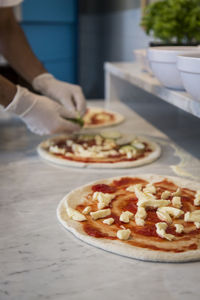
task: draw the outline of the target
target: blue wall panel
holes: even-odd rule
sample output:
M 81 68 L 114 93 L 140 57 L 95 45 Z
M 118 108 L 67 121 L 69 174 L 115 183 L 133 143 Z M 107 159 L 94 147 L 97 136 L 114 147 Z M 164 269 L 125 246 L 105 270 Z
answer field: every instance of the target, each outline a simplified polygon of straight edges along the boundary
M 21 24 L 29 42 L 35 54 L 44 64 L 49 72 L 50 72 L 55 76 L 60 79 L 72 82 L 76 82 L 77 64 L 77 4 L 78 0 L 24 0 L 22 7 L 22 20 Z
M 22 5 L 22 20 L 25 21 L 40 21 L 44 22 L 45 21 L 70 22 L 74 22 L 76 21 L 77 7 L 77 0 L 24 0 L 23 4 Z
M 76 30 L 75 26 L 67 24 L 63 25 L 64 24 L 48 24 L 48 25 L 37 23 L 33 24 L 27 23 L 22 23 L 22 27 L 33 50 L 39 59 L 43 60 L 67 58 L 75 58 L 76 54 Z
M 44 64 L 46 69 L 51 73 L 58 79 L 74 83 L 76 82 L 76 71 L 74 67 L 75 63 L 75 61 L 70 61 L 65 60 L 61 61 L 57 61 L 53 62 L 54 61 L 46 62 Z

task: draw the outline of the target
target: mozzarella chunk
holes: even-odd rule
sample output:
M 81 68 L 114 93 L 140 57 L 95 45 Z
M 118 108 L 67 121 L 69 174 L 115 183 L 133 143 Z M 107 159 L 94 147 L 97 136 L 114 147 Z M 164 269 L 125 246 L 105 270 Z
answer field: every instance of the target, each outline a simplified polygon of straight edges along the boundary
M 197 211 L 189 212 L 185 213 L 184 220 L 186 222 L 200 222 L 200 210 L 195 210 Z
M 168 199 L 170 197 L 171 193 L 172 192 L 165 190 L 167 191 L 164 191 L 161 195 L 161 199 Z
M 174 225 L 176 229 L 177 234 L 178 233 L 182 233 L 184 230 L 184 226 L 181 224 L 174 224 Z
M 103 140 L 101 136 L 100 135 L 96 135 L 95 138 L 96 145 L 100 146 L 102 144 Z
M 148 193 L 155 194 L 156 192 L 156 187 L 155 186 L 151 184 L 147 184 L 145 188 L 144 187 L 143 192 Z
M 142 143 L 136 140 L 135 141 L 134 140 L 132 144 L 136 149 L 140 150 L 144 150 L 145 149 L 145 145 Z
M 170 241 L 174 239 L 175 237 L 175 236 L 171 234 L 167 234 L 166 231 L 168 225 L 164 222 L 158 222 L 160 223 L 156 223 L 156 231 L 158 235 L 162 238 L 164 238 Z
M 146 221 L 144 221 L 147 215 L 145 208 L 141 207 L 138 207 L 137 212 L 135 216 L 135 221 L 138 226 L 144 226 L 145 222 Z
M 173 196 L 181 196 L 181 189 L 178 187 L 176 191 L 177 192 L 172 193 Z
M 62 148 L 60 148 L 56 145 L 52 146 L 50 146 L 49 151 L 53 153 L 60 154 L 65 154 L 66 150 Z
M 200 229 L 200 222 L 194 222 L 195 225 L 197 229 Z
M 118 230 L 117 233 L 117 237 L 121 240 L 128 240 L 130 236 L 131 232 L 130 229 L 121 229 L 123 230 Z
M 90 213 L 91 209 L 91 208 L 92 207 L 88 206 L 84 208 L 82 212 L 82 213 L 86 215 Z
M 164 221 L 170 224 L 171 222 L 172 224 L 172 219 L 168 213 L 167 212 L 159 211 L 157 209 L 156 213 L 158 217 L 161 221 Z
M 131 159 L 133 156 L 132 152 L 128 152 L 126 153 L 127 159 Z
M 185 213 L 181 210 L 177 208 L 171 207 L 161 207 L 157 209 L 159 210 L 158 211 L 166 212 L 167 213 L 171 216 L 175 218 L 178 218 L 183 214 Z
M 103 114 L 99 114 L 95 117 L 99 120 L 109 121 L 110 120 L 110 116 L 102 113 Z
M 66 152 L 65 155 L 66 157 L 70 157 L 74 155 L 70 152 Z
M 183 214 L 185 213 L 181 210 L 177 208 L 171 207 L 162 207 L 158 208 L 158 209 L 156 213 L 157 215 L 160 219 L 161 220 L 167 222 L 167 223 L 171 223 L 172 221 L 171 216 L 175 218 L 178 218 Z
M 149 193 L 145 193 L 140 190 L 136 185 L 134 189 L 137 199 L 138 197 L 138 201 L 137 206 L 144 207 L 151 207 L 155 208 L 165 206 L 169 204 L 171 202 L 168 200 L 157 200 L 153 194 Z
M 110 218 L 103 220 L 103 223 L 108 225 L 112 225 L 114 223 L 114 219 L 113 218 Z
M 182 204 L 181 201 L 181 197 L 179 196 L 174 196 L 172 199 L 172 205 L 177 208 L 181 208 Z
M 85 221 L 86 219 L 86 217 L 78 211 L 72 208 L 68 207 L 67 206 L 66 210 L 69 217 L 70 218 L 76 221 Z
M 98 202 L 98 209 L 102 209 L 107 206 L 109 205 L 109 204 L 112 200 L 113 199 L 115 198 L 115 195 L 113 194 L 98 192 L 95 192 L 93 195 L 93 200 L 97 200 Z
M 199 189 L 196 193 L 194 201 L 194 205 L 196 206 L 200 206 L 200 191 Z
M 138 206 L 143 207 L 151 207 L 156 208 L 168 205 L 171 202 L 167 200 L 166 200 L 148 199 L 150 200 L 146 199 L 148 200 L 139 200 L 137 204 Z
M 72 146 L 74 142 L 73 141 L 69 139 L 70 140 L 66 140 L 66 145 L 70 147 L 71 146 Z
M 135 185 L 131 185 L 125 189 L 130 192 L 135 192 L 135 189 L 136 185 L 139 190 L 143 189 L 142 188 L 142 185 L 141 184 L 137 184 Z
M 125 223 L 129 223 L 131 217 L 132 218 L 133 217 L 133 213 L 132 213 L 129 211 L 124 211 L 126 212 L 122 212 L 122 214 L 120 216 L 120 221 L 124 222 Z
M 110 215 L 111 214 L 111 210 L 108 208 L 109 209 L 105 209 L 99 210 L 95 212 L 90 212 L 90 214 L 93 220 L 98 220 L 96 219 L 104 218 Z
M 109 155 L 114 156 L 118 154 L 119 153 L 115 150 L 111 150 L 107 152 L 109 152 Z

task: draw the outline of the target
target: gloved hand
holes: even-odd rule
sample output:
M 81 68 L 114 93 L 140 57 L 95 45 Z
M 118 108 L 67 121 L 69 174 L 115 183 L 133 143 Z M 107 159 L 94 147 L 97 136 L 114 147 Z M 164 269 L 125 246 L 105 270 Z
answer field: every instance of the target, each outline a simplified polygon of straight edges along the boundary
M 35 77 L 32 83 L 34 89 L 42 94 L 47 96 L 52 99 L 56 100 L 63 104 L 63 105 L 71 115 L 69 116 L 72 118 L 77 118 L 77 111 L 81 117 L 85 114 L 86 110 L 86 102 L 82 90 L 80 86 L 71 84 L 55 79 L 51 74 L 47 73 L 44 73 L 40 75 L 36 77 Z
M 62 106 L 46 97 L 35 94 L 28 91 L 27 89 L 17 85 L 17 92 L 14 98 L 10 104 L 6 107 L 5 111 L 16 114 L 25 122 L 27 126 L 31 131 L 40 135 L 51 134 L 63 132 L 65 133 L 69 133 L 80 130 L 80 126 L 69 121 L 64 120 L 61 116 L 69 118 L 71 116 L 66 109 Z

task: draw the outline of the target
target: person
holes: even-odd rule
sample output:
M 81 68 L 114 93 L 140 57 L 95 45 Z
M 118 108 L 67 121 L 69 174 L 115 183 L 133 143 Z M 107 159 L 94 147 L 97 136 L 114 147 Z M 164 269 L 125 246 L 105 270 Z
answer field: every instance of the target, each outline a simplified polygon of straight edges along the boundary
M 57 80 L 53 75 L 49 74 L 42 64 L 34 54 L 20 26 L 16 20 L 13 11 L 13 7 L 23 1 L 21 0 L 0 0 L 0 52 L 6 59 L 14 70 L 23 77 L 26 81 L 32 85 L 33 89 L 41 94 L 33 93 L 21 86 L 12 83 L 4 77 L 0 75 L 0 103 L 4 108 L 5 111 L 18 115 L 31 131 L 40 135 L 51 134 L 63 132 L 69 133 L 80 130 L 80 126 L 65 119 L 68 118 L 76 118 L 85 114 L 86 108 L 86 102 L 82 90 L 80 86 Z

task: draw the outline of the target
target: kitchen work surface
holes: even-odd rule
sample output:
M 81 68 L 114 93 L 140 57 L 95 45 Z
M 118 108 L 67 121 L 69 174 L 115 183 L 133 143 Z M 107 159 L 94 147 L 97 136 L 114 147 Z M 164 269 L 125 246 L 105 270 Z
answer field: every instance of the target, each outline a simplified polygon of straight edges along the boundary
M 0 236 L 0 263 L 1 267 L 0 280 L 0 300 L 34 300 L 42 299 L 59 300 L 122 299 L 142 299 L 195 300 L 199 299 L 200 291 L 199 278 L 200 262 L 173 264 L 144 262 L 109 253 L 91 246 L 79 240 L 61 226 L 56 217 L 56 208 L 61 199 L 70 191 L 89 182 L 108 177 L 151 173 L 176 176 L 178 174 L 193 180 L 200 180 L 200 161 L 170 140 L 167 136 L 122 103 L 112 101 L 110 108 L 117 111 L 126 116 L 125 122 L 112 128 L 119 129 L 123 132 L 129 132 L 148 137 L 160 144 L 162 148 L 162 156 L 152 164 L 136 168 L 116 170 L 61 167 L 44 161 L 37 155 L 36 147 L 46 137 L 40 137 L 28 132 L 24 125 L 18 120 L 0 119 Z M 103 101 L 91 101 L 90 105 L 103 106 Z M 195 146 L 195 141 L 198 137 L 193 137 L 193 141 L 189 140 L 190 148 Z M 165 127 L 170 126 L 171 119 L 169 114 L 168 122 Z M 155 110 L 155 117 L 159 113 Z
M 106 89 L 105 91 L 107 102 L 111 101 L 113 99 L 118 99 L 118 90 L 123 88 L 119 84 L 118 79 L 126 81 L 163 100 L 182 109 L 183 110 L 195 116 L 200 117 L 200 102 L 193 99 L 186 91 L 182 91 L 170 89 L 165 87 L 159 82 L 157 78 L 148 73 L 141 70 L 141 67 L 137 62 L 129 63 L 119 62 L 121 63 L 105 63 L 105 79 L 106 77 L 105 85 Z M 124 89 L 124 93 L 128 92 Z

